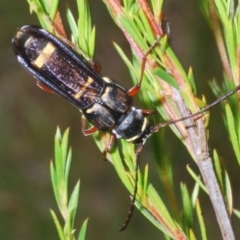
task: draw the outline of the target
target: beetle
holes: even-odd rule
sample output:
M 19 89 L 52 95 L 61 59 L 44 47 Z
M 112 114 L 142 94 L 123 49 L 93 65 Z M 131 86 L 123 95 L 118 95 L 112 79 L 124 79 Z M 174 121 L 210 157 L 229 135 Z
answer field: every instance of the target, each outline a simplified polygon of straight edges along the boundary
M 141 88 L 142 79 L 146 57 L 153 48 L 158 44 L 158 40 L 152 45 L 146 55 L 142 65 L 142 73 L 138 84 L 128 90 L 109 78 L 103 77 L 96 71 L 91 66 L 85 58 L 74 51 L 71 46 L 42 28 L 31 25 L 26 25 L 21 28 L 13 39 L 12 42 L 13 49 L 17 57 L 18 62 L 32 74 L 37 80 L 37 85 L 44 90 L 56 93 L 60 95 L 80 110 L 83 116 L 82 121 L 82 131 L 85 136 L 90 135 L 99 130 L 105 132 L 111 132 L 109 143 L 104 151 L 104 155 L 111 150 L 116 138 L 120 139 L 124 139 L 137 145 L 136 150 L 136 160 L 135 183 L 133 195 L 129 212 L 123 226 L 118 230 L 122 231 L 127 227 L 132 215 L 137 192 L 138 168 L 139 155 L 147 139 L 161 128 L 193 117 L 201 114 L 233 94 L 240 89 L 240 85 L 227 94 L 201 110 L 191 115 L 179 119 L 158 124 L 155 126 L 146 118 L 155 112 L 151 110 L 136 109 L 133 105 L 133 96 L 137 95 Z M 89 121 L 93 126 L 86 130 L 86 122 Z
M 78 55 L 71 47 L 64 42 L 40 27 L 28 25 L 22 27 L 17 33 L 12 42 L 13 49 L 17 57 L 18 62 L 32 74 L 37 80 L 37 85 L 44 90 L 58 93 L 81 111 L 84 117 L 82 121 L 83 131 L 84 136 L 92 134 L 98 130 L 106 132 L 111 130 L 111 135 L 109 143 L 104 152 L 104 155 L 111 150 L 116 138 L 120 139 L 122 138 L 141 146 L 145 143 L 146 139 L 153 133 L 153 125 L 149 122 L 145 116 L 152 114 L 154 111 L 138 109 L 132 106 L 132 97 L 138 93 L 141 87 L 141 82 L 128 91 L 116 82 L 97 73 L 82 56 Z M 94 126 L 86 130 L 86 120 Z M 134 197 L 134 203 L 137 190 L 135 186 Z

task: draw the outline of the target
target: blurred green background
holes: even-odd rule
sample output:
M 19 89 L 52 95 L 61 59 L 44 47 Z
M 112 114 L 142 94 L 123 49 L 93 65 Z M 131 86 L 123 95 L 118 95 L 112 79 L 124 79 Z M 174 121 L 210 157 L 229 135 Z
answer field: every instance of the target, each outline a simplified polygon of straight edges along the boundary
M 111 165 L 104 161 L 100 152 L 95 145 L 91 137 L 84 137 L 81 133 L 80 112 L 58 96 L 52 94 L 48 94 L 36 87 L 35 81 L 17 62 L 11 48 L 11 40 L 19 27 L 29 24 L 38 24 L 35 15 L 30 15 L 28 4 L 23 0 L 0 1 L 0 21 L 1 25 L 0 38 L 0 145 L 0 238 L 9 240 L 16 239 L 59 239 L 49 212 L 49 208 L 56 210 L 49 174 L 49 163 L 53 155 L 53 143 L 56 127 L 60 126 L 62 131 L 70 126 L 70 144 L 73 149 L 73 164 L 71 174 L 71 186 L 76 183 L 77 179 L 81 178 L 81 195 L 76 228 L 79 228 L 85 218 L 90 217 L 87 239 L 122 239 L 163 239 L 161 234 L 136 210 L 130 225 L 126 231 L 120 234 L 117 230 L 125 219 L 130 204 L 128 194 L 118 179 Z M 222 71 L 213 37 L 197 5 L 197 1 L 187 0 L 183 1 L 167 0 L 165 6 L 165 13 L 170 24 L 172 46 L 186 69 L 192 65 L 197 82 L 199 97 L 203 92 L 210 103 L 214 99 L 207 82 L 214 77 L 221 81 Z M 116 41 L 121 46 L 129 50 L 128 46 L 122 34 L 113 23 L 102 1 L 91 0 L 90 4 L 93 22 L 97 28 L 96 59 L 101 65 L 103 75 L 113 78 L 128 88 L 132 86 L 127 69 L 113 48 L 112 41 Z M 235 160 L 226 132 L 220 119 L 220 107 L 211 110 L 210 137 L 210 147 L 219 149 L 219 153 L 225 161 L 230 174 L 235 198 L 239 197 L 239 168 Z M 175 178 L 178 186 L 181 180 L 189 183 L 190 189 L 193 184 L 186 170 L 186 164 L 191 164 L 192 169 L 196 167 L 183 147 L 171 132 L 167 131 L 165 153 L 170 153 L 174 160 Z M 205 220 L 210 225 L 209 236 L 214 236 L 214 239 L 220 239 L 219 231 L 212 208 L 206 195 L 201 193 L 201 198 Z M 142 166 L 148 162 L 153 175 L 152 180 L 158 191 L 162 191 L 159 185 L 154 161 L 148 156 L 151 150 L 149 142 L 141 155 Z M 71 9 L 76 9 L 74 0 L 68 0 L 61 3 L 63 10 L 67 3 Z M 240 237 L 240 230 L 235 228 L 236 236 Z M 233 225 L 237 227 L 238 221 L 233 218 Z M 238 209 L 240 204 L 235 200 L 235 204 Z

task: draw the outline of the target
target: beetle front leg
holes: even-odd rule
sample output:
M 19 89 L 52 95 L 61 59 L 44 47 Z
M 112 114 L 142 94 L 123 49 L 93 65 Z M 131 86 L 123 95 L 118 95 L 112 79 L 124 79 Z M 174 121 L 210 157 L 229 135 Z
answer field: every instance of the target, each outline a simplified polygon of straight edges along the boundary
M 139 92 L 141 88 L 141 82 L 131 88 L 128 92 L 131 97 L 136 96 Z
M 162 37 L 161 35 L 150 47 L 147 52 L 143 55 L 142 60 L 141 69 L 140 78 L 139 82 L 128 91 L 129 95 L 132 97 L 137 95 L 141 89 L 141 87 L 143 79 L 145 68 L 145 67 L 147 60 L 148 55 L 151 53 L 154 48 L 158 45 L 160 40 Z

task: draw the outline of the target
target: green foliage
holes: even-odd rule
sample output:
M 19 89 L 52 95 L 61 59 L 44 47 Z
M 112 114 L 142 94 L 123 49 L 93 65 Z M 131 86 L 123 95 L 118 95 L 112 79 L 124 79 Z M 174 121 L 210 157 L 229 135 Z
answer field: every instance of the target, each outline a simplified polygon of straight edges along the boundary
M 201 237 L 201 239 L 205 240 L 208 239 L 207 236 L 206 226 L 205 225 L 203 216 L 200 205 L 198 199 L 196 202 L 196 208 L 197 216 L 199 223 L 201 234 L 202 239 Z
M 123 32 L 130 45 L 132 52 L 132 59 L 128 59 L 118 44 L 114 44 L 116 49 L 129 69 L 134 83 L 138 83 L 142 73 L 142 62 L 150 47 L 159 39 L 158 44 L 149 52 L 144 70 L 142 88 L 140 98 L 146 107 L 156 109 L 157 113 L 155 118 L 156 122 L 175 120 L 198 111 L 205 104 L 205 98 L 199 100 L 195 95 L 197 91 L 192 68 L 187 73 L 171 48 L 168 34 L 161 15 L 163 1 L 159 0 L 145 1 L 129 1 L 105 0 L 104 1 L 114 21 Z M 194 216 L 197 216 L 202 239 L 207 239 L 207 227 L 204 222 L 199 197 L 199 188 L 205 191 L 212 200 L 211 183 L 212 179 L 206 179 L 207 175 L 202 165 L 208 156 L 204 119 L 200 117 L 195 121 L 191 120 L 174 124 L 171 128 L 175 134 L 184 145 L 193 159 L 198 164 L 203 180 L 188 165 L 187 169 L 194 180 L 195 184 L 192 191 L 183 183 L 179 184 L 175 182 L 172 162 L 167 154 L 162 154 L 160 143 L 163 142 L 164 134 L 158 133 L 152 137 L 153 147 L 153 152 L 155 156 L 161 183 L 165 190 L 157 192 L 149 180 L 149 165 L 145 165 L 144 172 L 138 170 L 138 191 L 135 204 L 145 217 L 161 230 L 167 239 L 196 239 Z M 225 86 L 224 91 L 214 81 L 211 85 L 216 95 L 230 89 L 235 85 L 239 84 L 239 43 L 240 18 L 233 1 L 216 1 L 199 0 L 202 10 L 214 32 L 224 68 Z M 67 131 L 62 138 L 59 129 L 56 134 L 55 147 L 55 162 L 51 164 L 51 174 L 54 192 L 58 208 L 64 220 L 63 229 L 55 213 L 51 211 L 60 239 L 74 239 L 74 222 L 78 203 L 79 191 L 79 184 L 78 182 L 69 198 L 68 193 L 68 182 L 71 160 L 71 151 L 68 151 Z M 89 8 L 86 0 L 78 0 L 77 5 L 79 17 L 76 22 L 70 9 L 66 13 L 68 22 L 72 35 L 73 48 L 90 60 L 94 54 L 96 29 L 92 26 Z M 107 159 L 114 167 L 119 177 L 128 190 L 132 194 L 134 190 L 136 169 L 135 147 L 124 140 L 121 143 L 122 149 L 115 147 L 112 152 L 107 154 Z M 60 36 L 53 24 L 63 25 L 55 22 L 58 14 L 58 1 L 48 1 L 28 0 L 31 10 L 36 12 L 42 27 Z M 238 107 L 238 100 L 236 96 L 231 98 L 230 104 L 226 106 L 226 122 L 235 153 L 239 163 L 240 159 L 240 130 L 238 122 L 240 118 Z M 240 216 L 239 211 L 233 208 L 232 191 L 229 176 L 220 162 L 218 154 L 214 151 L 214 163 L 220 188 L 226 197 L 230 211 Z M 94 138 L 100 150 L 104 151 L 110 135 L 95 133 Z M 85 240 L 87 219 L 82 226 L 78 239 Z M 176 188 L 180 188 L 182 204 L 181 210 L 177 199 Z M 196 126 L 197 131 L 192 131 L 192 126 Z M 219 222 L 221 230 L 224 229 Z M 76 49 L 76 45 L 81 49 Z
M 75 21 L 72 13 L 70 9 L 68 7 L 66 15 L 67 14 L 68 23 L 70 27 L 72 33 L 73 39 L 73 43 L 75 43 L 84 54 L 85 52 L 84 56 L 88 59 L 93 59 L 95 48 L 95 33 L 96 35 L 95 27 L 92 27 L 90 12 L 89 7 L 87 1 L 83 0 L 79 0 L 77 1 L 77 5 L 79 16 L 77 22 Z
M 69 198 L 68 193 L 68 184 L 72 154 L 71 150 L 68 150 L 68 141 L 69 129 L 67 129 L 62 137 L 59 129 L 57 129 L 55 140 L 55 155 L 54 164 L 52 161 L 50 165 L 51 176 L 54 193 L 58 208 L 61 214 L 64 221 L 64 225 L 62 228 L 60 221 L 57 217 L 56 213 L 52 210 L 50 210 L 52 216 L 58 232 L 60 240 L 75 240 L 75 231 L 74 224 L 78 203 L 80 188 L 80 182 L 78 181 L 73 190 Z M 78 240 L 84 240 L 86 235 L 87 219 L 83 224 L 79 233 Z

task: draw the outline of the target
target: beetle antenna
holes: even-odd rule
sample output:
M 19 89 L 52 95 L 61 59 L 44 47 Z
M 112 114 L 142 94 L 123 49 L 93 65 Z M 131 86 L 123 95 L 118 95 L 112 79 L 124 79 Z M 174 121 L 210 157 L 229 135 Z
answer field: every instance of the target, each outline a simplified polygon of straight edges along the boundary
M 120 228 L 119 227 L 119 231 L 124 231 L 127 227 L 129 224 L 133 214 L 135 206 L 134 206 L 136 199 L 136 197 L 138 189 L 138 178 L 139 160 L 139 155 L 142 150 L 143 146 L 141 143 L 137 148 L 136 151 L 135 155 L 136 157 L 135 167 L 134 168 L 135 172 L 134 189 L 134 190 L 130 206 L 127 216 L 124 222 Z
M 183 121 L 187 119 L 192 118 L 201 114 L 223 101 L 235 93 L 240 89 L 240 85 L 239 85 L 231 91 L 225 95 L 221 97 L 201 110 L 188 116 L 186 116 L 182 118 L 175 120 L 170 121 L 163 123 L 161 123 L 155 126 L 153 130 L 153 132 L 157 132 L 159 130 L 163 127 L 165 127 L 169 125 L 174 124 L 178 122 Z

